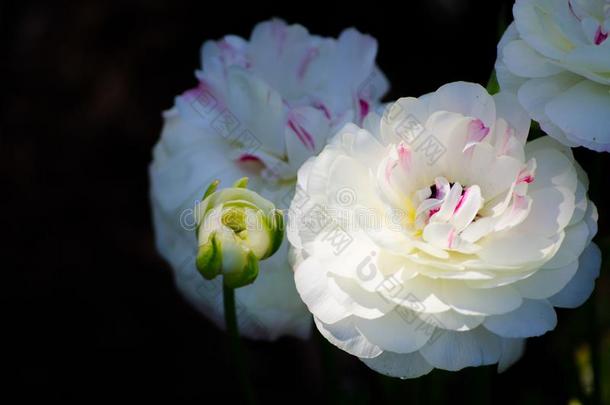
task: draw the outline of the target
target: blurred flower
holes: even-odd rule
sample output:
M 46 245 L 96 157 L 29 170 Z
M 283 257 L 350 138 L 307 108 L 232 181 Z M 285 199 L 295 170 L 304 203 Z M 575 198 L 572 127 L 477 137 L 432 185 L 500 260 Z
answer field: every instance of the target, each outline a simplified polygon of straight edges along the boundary
M 516 93 L 521 103 L 533 119 L 539 122 L 542 129 L 551 136 L 568 146 L 583 146 L 598 151 L 610 151 L 610 42 L 607 38 L 610 31 L 610 2 L 602 0 L 571 0 L 559 1 L 537 0 L 518 0 L 513 7 L 514 22 L 508 28 L 498 46 L 498 58 L 496 64 L 497 77 L 502 90 Z
M 236 288 L 253 283 L 258 274 L 259 260 L 267 258 L 276 252 L 283 240 L 283 218 L 281 212 L 275 209 L 274 205 L 253 191 L 246 189 L 247 178 L 243 178 L 236 183 L 235 187 L 216 191 L 218 182 L 213 182 L 208 189 L 203 200 L 196 208 L 197 226 L 197 234 L 199 246 L 196 262 L 198 270 L 205 278 L 210 280 L 222 274 L 224 284 L 232 288 Z
M 365 121 L 363 129 L 351 124 L 339 132 L 316 158 L 309 159 L 298 172 L 298 188 L 307 198 L 295 198 L 291 206 L 287 236 L 294 250 L 296 287 L 312 314 L 319 330 L 331 343 L 358 357 L 370 367 L 386 375 L 408 378 L 424 375 L 434 368 L 449 370 L 496 363 L 501 371 L 520 358 L 526 337 L 542 335 L 556 326 L 555 307 L 577 307 L 590 295 L 600 267 L 600 250 L 591 241 L 597 230 L 597 210 L 587 197 L 588 179 L 568 149 L 547 136 L 526 144 L 530 121 L 513 94 L 501 93 L 491 96 L 479 85 L 461 82 L 448 84 L 421 98 L 401 98 L 388 109 L 382 118 L 372 114 Z M 346 203 L 339 196 L 351 189 L 354 199 Z
M 207 42 L 202 47 L 202 70 L 196 72 L 200 85 L 176 98 L 176 106 L 167 112 L 160 140 L 154 149 L 150 170 L 152 207 L 158 249 L 174 270 L 177 286 L 189 301 L 218 324 L 223 326 L 222 285 L 218 278 L 206 283 L 195 269 L 197 242 L 194 232 L 194 209 L 202 189 L 214 179 L 230 184 L 241 177 L 249 177 L 249 187 L 281 209 L 287 207 L 294 193 L 297 169 L 310 156 L 318 153 L 331 135 L 347 121 L 361 122 L 363 116 L 375 107 L 388 86 L 385 78 L 375 65 L 377 45 L 375 40 L 352 29 L 345 30 L 337 40 L 310 35 L 302 26 L 272 20 L 256 25 L 249 41 L 233 35 Z M 235 291 L 241 334 L 252 338 L 274 339 L 282 335 L 308 337 L 312 319 L 297 294 L 287 256 L 287 244 L 283 243 L 275 255 L 261 263 L 257 282 Z

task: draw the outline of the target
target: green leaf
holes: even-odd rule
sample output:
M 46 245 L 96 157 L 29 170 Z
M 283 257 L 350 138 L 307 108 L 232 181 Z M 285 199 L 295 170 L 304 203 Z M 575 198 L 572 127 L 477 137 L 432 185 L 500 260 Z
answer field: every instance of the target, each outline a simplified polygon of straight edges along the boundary
M 488 82 L 486 86 L 487 92 L 491 95 L 498 93 L 500 90 L 499 84 L 497 80 L 496 72 L 497 71 L 493 70 Z

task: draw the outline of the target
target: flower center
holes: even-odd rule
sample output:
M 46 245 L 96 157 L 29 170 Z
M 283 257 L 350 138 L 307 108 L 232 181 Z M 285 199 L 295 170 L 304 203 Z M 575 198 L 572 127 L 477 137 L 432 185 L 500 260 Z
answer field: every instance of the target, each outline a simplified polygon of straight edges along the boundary
M 222 224 L 228 227 L 232 230 L 237 234 L 238 234 L 246 229 L 246 215 L 243 209 L 237 208 L 230 208 L 225 210 L 222 214 L 221 219 Z
M 407 202 L 407 212 L 409 213 L 407 221 L 413 237 L 420 239 L 438 248 L 454 250 L 454 249 L 468 251 L 464 248 L 465 244 L 460 240 L 460 235 L 468 226 L 479 218 L 479 212 L 483 206 L 484 200 L 478 185 L 463 186 L 458 182 L 450 182 L 444 177 L 436 177 L 434 184 L 416 191 Z
M 415 193 L 416 208 L 414 225 L 417 231 L 423 231 L 425 227 L 431 223 L 445 223 L 459 226 L 459 228 L 464 228 L 474 220 L 479 210 L 483 204 L 483 199 L 478 186 L 470 186 L 463 187 L 460 183 L 449 182 L 445 177 L 438 177 L 432 186 L 420 190 Z

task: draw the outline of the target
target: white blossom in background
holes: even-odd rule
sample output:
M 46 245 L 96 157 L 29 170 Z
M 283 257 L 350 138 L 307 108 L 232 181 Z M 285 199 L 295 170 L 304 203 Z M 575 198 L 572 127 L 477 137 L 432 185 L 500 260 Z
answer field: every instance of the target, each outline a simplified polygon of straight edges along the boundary
M 448 84 L 421 98 L 401 98 L 381 117 L 372 114 L 365 120 L 363 128 L 350 124 L 344 127 L 318 156 L 307 161 L 298 173 L 298 191 L 291 205 L 287 235 L 293 249 L 296 289 L 313 315 L 319 332 L 336 346 L 356 356 L 373 369 L 390 376 L 413 378 L 437 368 L 450 370 L 497 363 L 501 371 L 521 357 L 525 338 L 541 335 L 555 328 L 557 320 L 554 307 L 578 307 L 589 297 L 600 268 L 600 250 L 591 241 L 597 230 L 597 210 L 587 196 L 588 180 L 569 149 L 548 136 L 526 143 L 531 120 L 511 93 L 501 93 L 491 96 L 480 85 L 461 82 Z
M 610 30 L 610 1 L 604 0 L 517 0 L 513 8 L 514 21 L 505 32 L 498 46 L 498 56 L 496 64 L 497 77 L 502 91 L 510 91 L 517 94 L 520 102 L 534 120 L 538 121 L 542 129 L 551 136 L 568 146 L 583 146 L 598 151 L 610 151 L 610 41 L 608 37 Z
M 158 250 L 173 268 L 178 289 L 195 307 L 218 324 L 223 326 L 222 285 L 220 279 L 206 281 L 198 274 L 194 263 L 197 249 L 193 212 L 208 184 L 218 178 L 222 184 L 230 184 L 247 175 L 250 188 L 272 202 L 280 209 L 287 207 L 294 193 L 297 170 L 306 159 L 320 151 L 328 138 L 347 122 L 360 122 L 369 111 L 375 108 L 388 87 L 387 81 L 375 64 L 377 45 L 375 39 L 348 28 L 336 39 L 311 35 L 301 25 L 288 25 L 278 19 L 257 24 L 249 40 L 230 35 L 216 41 L 205 42 L 201 51 L 202 67 L 196 74 L 200 84 L 177 98 L 175 106 L 164 114 L 164 124 L 160 140 L 154 148 L 150 171 L 152 208 Z M 274 339 L 282 335 L 309 336 L 311 317 L 298 296 L 287 257 L 287 243 L 283 243 L 275 255 L 261 263 L 256 282 L 235 291 L 240 333 L 251 338 Z

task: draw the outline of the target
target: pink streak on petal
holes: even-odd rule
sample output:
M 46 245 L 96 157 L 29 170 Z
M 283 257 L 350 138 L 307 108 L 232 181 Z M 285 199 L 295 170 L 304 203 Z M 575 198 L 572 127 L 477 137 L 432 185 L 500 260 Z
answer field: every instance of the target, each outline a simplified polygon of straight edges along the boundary
M 225 64 L 229 64 L 231 63 L 231 59 L 234 57 L 235 51 L 231 45 L 224 39 L 217 42 L 217 45 L 220 51 L 220 57 L 224 65 Z
M 529 174 L 524 174 L 518 178 L 517 183 L 525 183 L 529 184 L 533 182 L 534 182 L 535 179 L 533 175 Z
M 516 211 L 522 210 L 527 207 L 527 204 L 525 196 L 519 195 L 515 193 L 514 195 L 513 193 L 513 204 L 511 210 L 511 215 L 515 215 Z
M 393 170 L 394 170 L 398 163 L 396 160 L 392 160 L 388 159 L 385 169 L 385 178 L 388 183 L 389 183 Z
M 297 76 L 299 80 L 302 80 L 310 64 L 319 54 L 319 52 L 317 48 L 310 48 L 303 59 L 300 63 L 297 72 Z
M 257 162 L 262 163 L 261 159 L 255 155 L 249 154 L 246 153 L 241 155 L 238 160 L 240 163 L 251 162 Z
M 438 206 L 438 207 L 430 209 L 429 212 L 428 216 L 431 217 L 437 213 L 440 209 L 440 206 Z
M 455 229 L 451 229 L 448 236 L 448 247 L 451 249 L 455 239 Z
M 513 216 L 515 216 L 519 214 L 519 212 L 527 208 L 527 201 L 525 197 L 526 196 L 519 195 L 515 193 L 514 195 L 513 193 L 513 203 L 511 207 L 510 214 L 508 215 Z
M 216 43 L 220 51 L 219 55 L 225 69 L 229 66 L 234 65 L 242 66 L 247 69 L 251 68 L 251 64 L 248 59 L 247 55 L 233 45 L 225 38 L 225 39 L 220 40 Z
M 330 120 L 331 118 L 331 114 L 327 106 L 322 103 L 322 102 L 317 101 L 312 104 L 313 107 L 322 111 L 326 117 L 326 118 Z
M 484 139 L 490 132 L 490 128 L 485 126 L 483 122 L 479 119 L 474 119 L 469 123 L 467 131 L 467 137 L 465 145 L 462 151 L 465 152 Z
M 470 189 L 468 188 L 466 188 L 462 195 L 460 197 L 456 206 L 454 210 L 454 214 L 458 212 L 459 208 L 460 209 L 468 195 L 468 193 Z
M 209 84 L 205 81 L 201 80 L 196 87 L 186 90 L 181 96 L 188 102 L 192 104 L 199 103 L 199 106 L 204 108 L 206 113 L 210 113 L 213 111 L 221 111 L 224 107 L 222 101 L 217 98 Z M 197 110 L 200 114 L 203 112 Z
M 278 54 L 282 55 L 287 35 L 285 23 L 275 20 L 272 24 L 272 34 L 275 38 L 277 42 L 278 50 Z
M 601 45 L 608 37 L 608 33 L 604 33 L 600 25 L 597 30 L 595 34 L 594 41 L 595 45 Z
M 502 143 L 501 147 L 499 151 L 499 155 L 505 155 L 507 151 L 510 139 L 513 135 L 514 133 L 514 129 L 510 127 L 507 127 L 505 131 L 502 139 Z
M 473 142 L 480 142 L 489 134 L 490 128 L 485 126 L 485 125 L 480 119 L 476 119 L 471 121 L 468 127 L 468 141 Z
M 297 123 L 296 123 L 292 118 L 288 120 L 288 125 L 291 130 L 295 133 L 304 146 L 312 151 L 315 151 L 315 143 L 313 138 L 310 133 Z
M 410 170 L 411 166 L 411 153 L 410 149 L 403 144 L 401 143 L 398 147 L 398 153 L 399 161 L 401 165 L 402 168 L 406 171 Z
M 530 184 L 530 183 L 534 182 L 535 178 L 533 174 L 528 170 L 524 167 L 519 173 L 517 177 L 517 184 L 525 182 L 525 183 Z
M 529 184 L 533 182 L 534 181 L 534 177 L 530 175 L 527 175 L 520 179 L 519 182 L 524 182 Z
M 183 94 L 186 97 L 192 99 L 196 99 L 201 93 L 205 91 L 209 91 L 207 85 L 202 81 L 200 81 L 196 87 L 190 89 L 185 91 Z
M 370 106 L 368 102 L 367 101 L 363 99 L 359 99 L 360 115 L 360 120 L 363 120 L 369 112 L 370 108 Z

